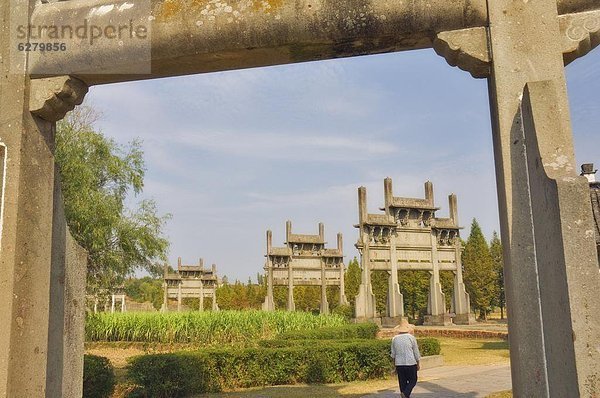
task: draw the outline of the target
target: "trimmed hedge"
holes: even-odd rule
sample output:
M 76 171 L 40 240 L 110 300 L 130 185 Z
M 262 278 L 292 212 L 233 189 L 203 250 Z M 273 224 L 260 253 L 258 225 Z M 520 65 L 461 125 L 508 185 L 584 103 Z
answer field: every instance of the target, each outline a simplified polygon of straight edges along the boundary
M 275 340 L 265 342 L 263 348 L 233 348 L 204 350 L 199 352 L 186 352 L 137 356 L 131 359 L 128 374 L 132 382 L 138 386 L 135 396 L 164 398 L 179 397 L 195 394 L 268 385 L 278 385 L 302 383 L 333 383 L 381 378 L 389 374 L 393 367 L 390 355 L 390 340 L 368 340 L 364 339 L 347 341 Z M 434 339 L 418 339 L 422 356 L 439 354 L 439 343 Z
M 355 339 L 375 339 L 380 327 L 373 323 L 360 323 L 358 324 L 350 324 L 341 326 L 307 330 L 290 331 L 281 334 L 276 337 L 277 340 L 332 340 Z
M 364 380 L 384 377 L 392 370 L 389 341 L 364 340 L 360 342 L 332 342 L 319 344 L 318 350 L 309 350 L 299 345 L 286 348 L 218 349 L 207 350 L 200 352 L 187 352 L 138 356 L 131 359 L 128 375 L 139 388 L 140 396 L 153 397 L 181 397 L 193 394 L 269 385 L 278 385 L 302 383 L 331 383 L 356 380 Z
M 93 355 L 84 355 L 83 398 L 106 398 L 111 396 L 115 387 L 115 380 L 114 369 L 107 358 Z
M 422 356 L 440 355 L 441 351 L 441 345 L 438 339 L 432 338 L 417 338 L 418 347 L 420 352 Z
M 361 339 L 341 340 L 280 340 L 277 339 L 273 340 L 266 340 L 258 342 L 260 347 L 269 348 L 280 348 L 303 347 L 310 347 L 319 348 L 323 346 L 329 346 L 337 343 L 352 344 L 360 344 L 370 340 Z M 439 355 L 441 351 L 440 342 L 434 338 L 417 338 L 417 341 L 421 355 L 426 356 Z M 390 344 L 389 340 L 377 340 L 382 341 L 387 344 L 388 350 Z

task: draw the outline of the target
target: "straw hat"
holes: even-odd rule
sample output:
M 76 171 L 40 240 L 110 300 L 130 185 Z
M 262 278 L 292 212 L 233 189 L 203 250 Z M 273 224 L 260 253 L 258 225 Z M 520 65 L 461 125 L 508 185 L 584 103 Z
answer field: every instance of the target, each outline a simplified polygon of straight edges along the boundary
M 394 331 L 398 333 L 408 333 L 414 330 L 414 325 L 410 324 L 407 319 L 403 318 L 400 324 L 395 327 Z

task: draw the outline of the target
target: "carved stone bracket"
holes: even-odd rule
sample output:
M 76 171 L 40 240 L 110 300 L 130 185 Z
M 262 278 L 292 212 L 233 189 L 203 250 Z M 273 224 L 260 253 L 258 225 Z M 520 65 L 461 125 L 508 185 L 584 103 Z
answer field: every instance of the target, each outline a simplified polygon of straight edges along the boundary
M 434 40 L 433 46 L 437 54 L 445 58 L 449 65 L 454 66 L 470 73 L 474 78 L 485 78 L 490 77 L 492 57 L 489 50 L 488 39 L 488 30 L 484 27 L 477 27 L 468 29 L 440 32 Z M 586 55 L 600 44 L 600 10 L 572 14 L 567 14 L 559 16 L 564 63 L 567 65 L 579 58 Z
M 600 44 L 600 10 L 580 13 L 563 15 L 559 17 L 559 22 L 562 36 L 563 56 L 566 66 L 578 58 L 584 56 Z
M 486 78 L 490 76 L 491 70 L 491 58 L 488 43 L 488 37 L 487 28 L 483 27 L 474 28 L 443 32 L 440 32 L 434 40 L 433 47 L 437 54 L 445 58 L 449 65 L 458 67 L 462 70 L 469 72 L 474 78 Z
M 82 103 L 84 98 L 88 91 L 88 86 L 78 79 L 68 76 L 60 76 L 56 77 L 39 79 L 32 80 L 31 85 L 30 108 L 31 113 L 43 119 L 51 122 L 55 122 L 62 119 L 67 113 Z

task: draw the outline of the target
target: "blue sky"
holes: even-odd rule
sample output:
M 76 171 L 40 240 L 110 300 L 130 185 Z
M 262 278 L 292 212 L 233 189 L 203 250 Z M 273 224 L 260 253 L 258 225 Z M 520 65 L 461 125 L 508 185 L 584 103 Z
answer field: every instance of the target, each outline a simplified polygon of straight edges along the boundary
M 317 222 L 325 222 L 326 239 L 334 247 L 336 232 L 344 233 L 345 253 L 349 260 L 357 254 L 353 246 L 357 238 L 357 188 L 362 185 L 368 188 L 369 211 L 375 212 L 383 203 L 383 178 L 393 177 L 395 196 L 423 197 L 423 182 L 432 180 L 440 217 L 447 215 L 447 194 L 458 194 L 460 220 L 467 238 L 472 217 L 478 219 L 487 237 L 499 229 L 487 83 L 450 66 L 431 50 L 410 52 L 93 87 L 85 102 L 104 113 L 97 127 L 120 143 L 142 138 L 147 168 L 143 198 L 155 198 L 161 212 L 173 214 L 166 231 L 171 242 L 170 259 L 173 264 L 180 255 L 187 264 L 203 257 L 206 264 L 217 263 L 220 274 L 242 281 L 263 271 L 266 229 L 273 229 L 275 245 L 284 243 L 285 220 L 292 219 L 295 233 L 317 233 Z M 600 88 L 600 51 L 596 51 L 567 68 L 577 161 L 600 163 L 597 148 L 600 141 L 600 104 L 597 99 Z

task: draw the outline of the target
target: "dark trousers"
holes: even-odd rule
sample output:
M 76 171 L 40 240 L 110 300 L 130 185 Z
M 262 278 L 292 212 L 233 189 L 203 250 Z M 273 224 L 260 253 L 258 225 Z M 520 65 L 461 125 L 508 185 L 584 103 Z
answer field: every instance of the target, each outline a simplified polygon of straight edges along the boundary
M 408 398 L 410 398 L 413 389 L 417 383 L 418 376 L 417 375 L 417 368 L 416 364 L 411 366 L 396 366 L 400 391 Z

